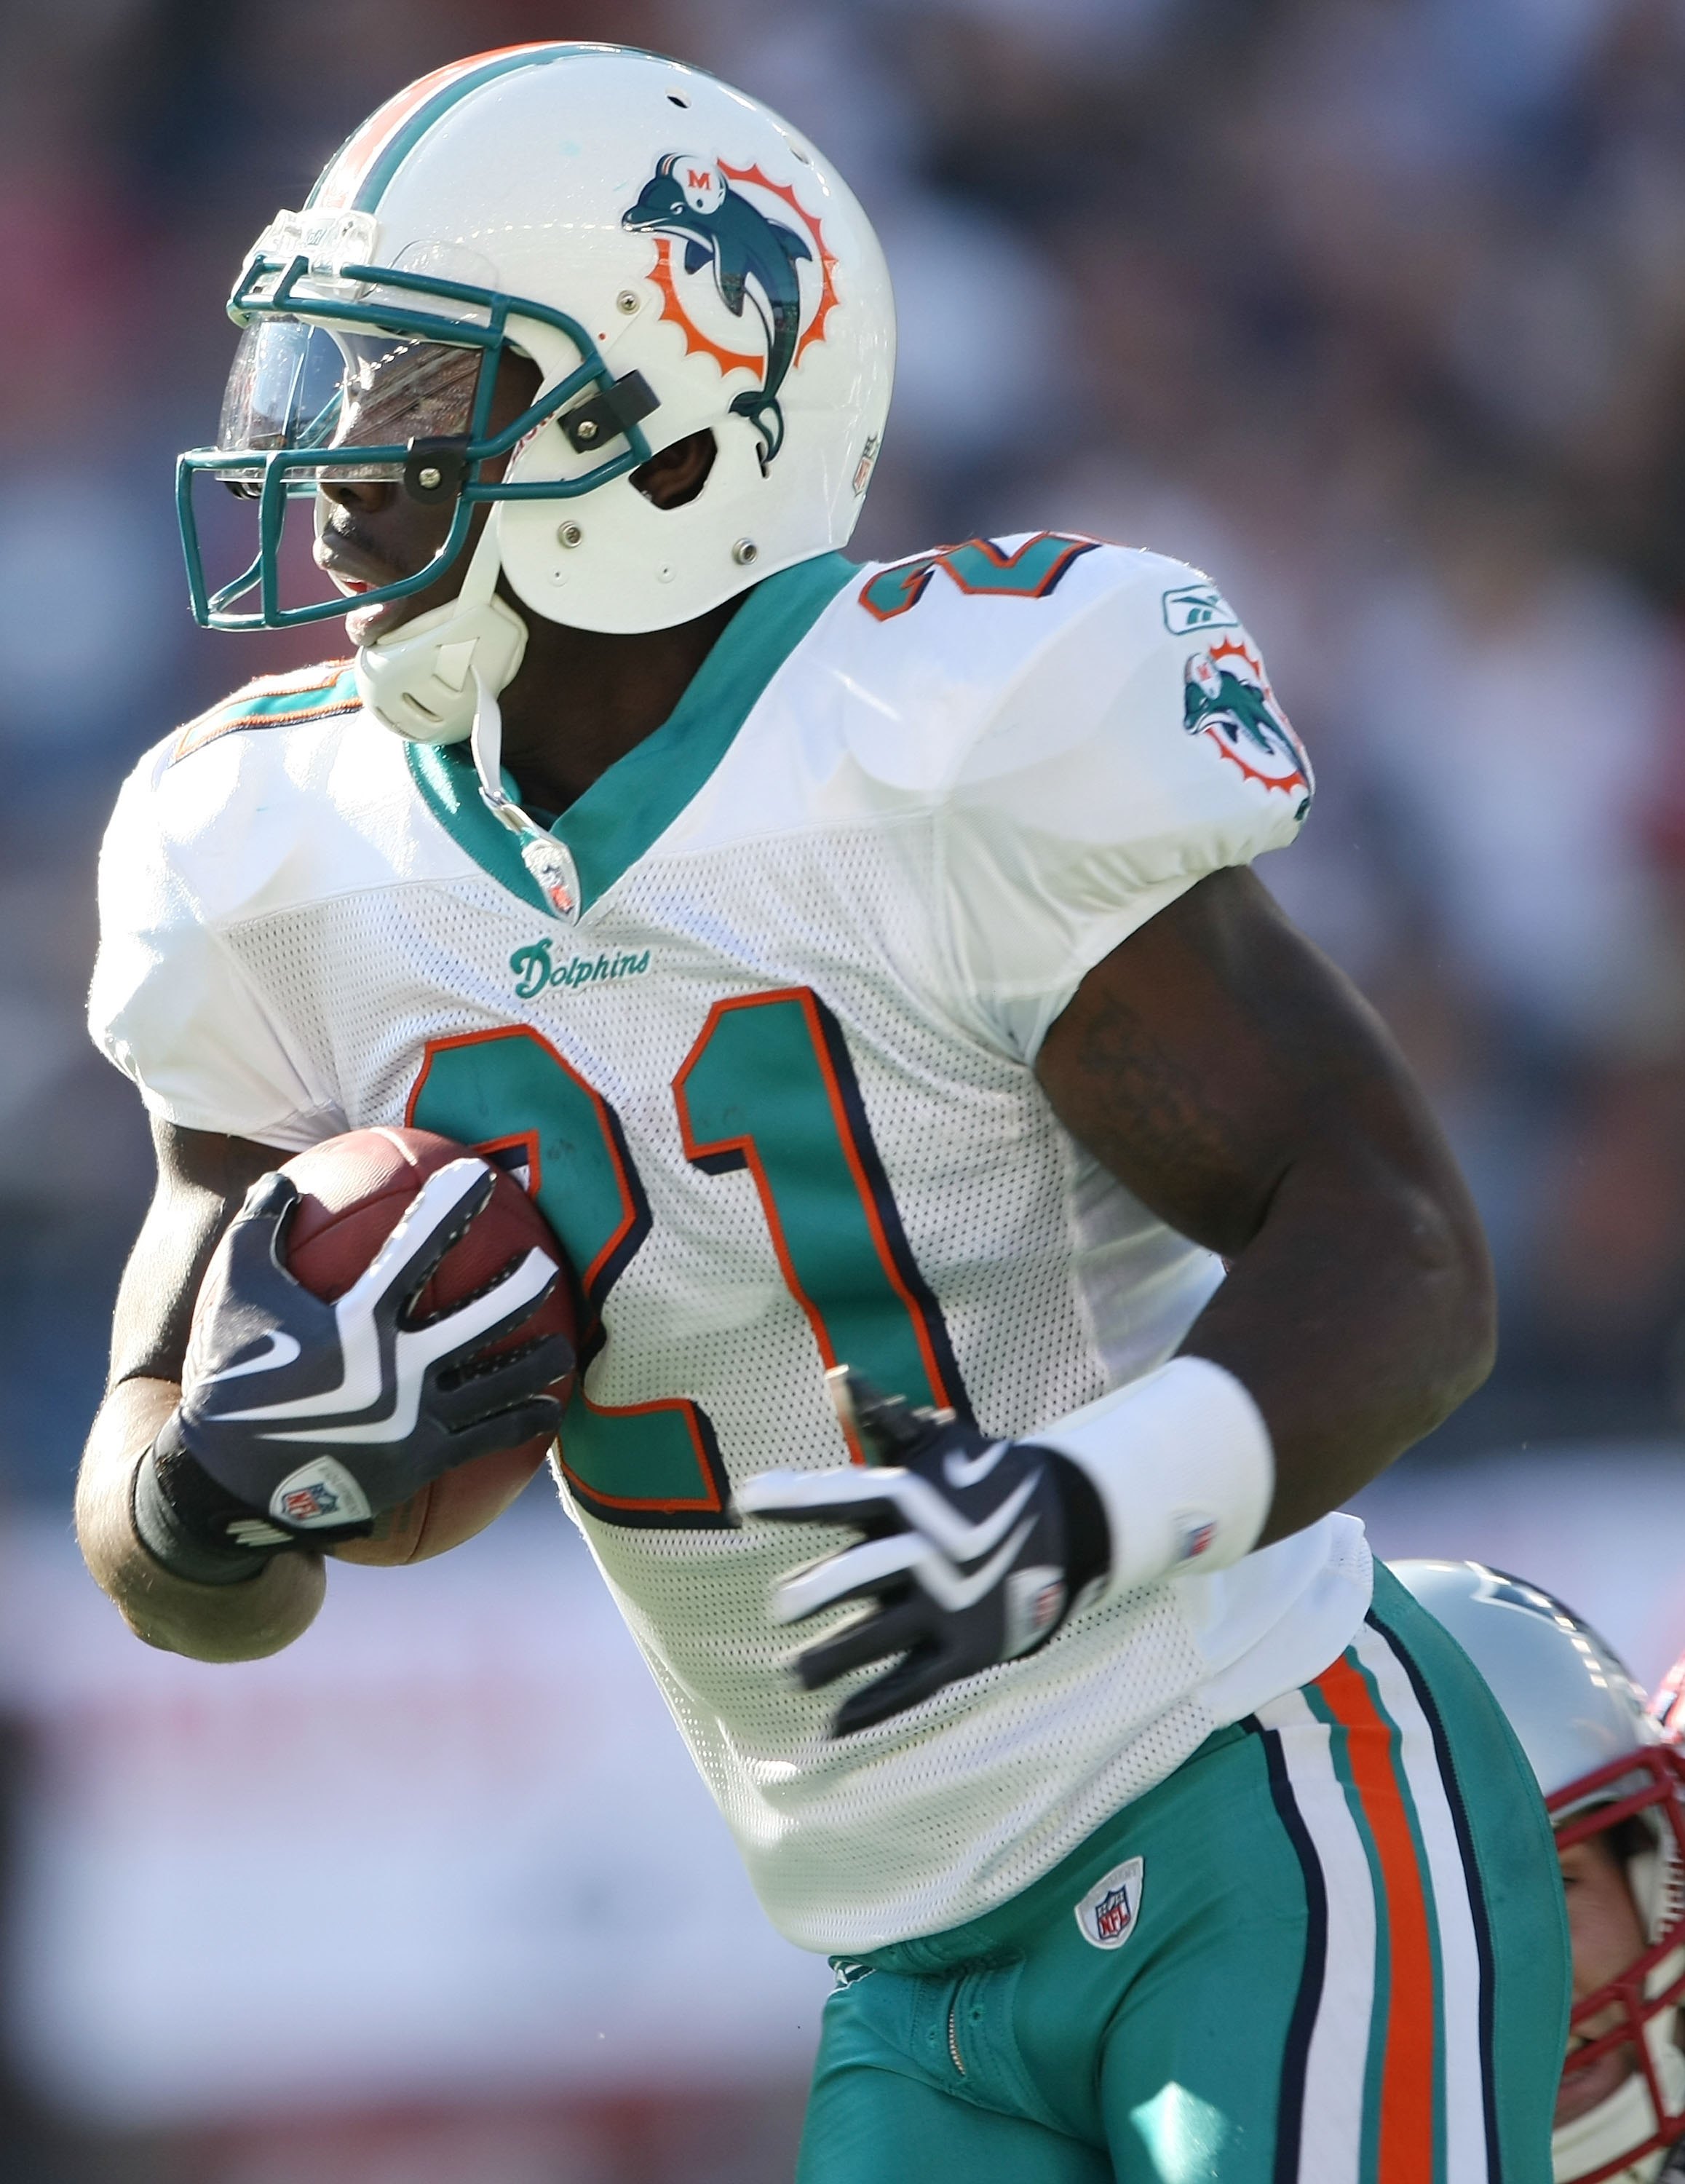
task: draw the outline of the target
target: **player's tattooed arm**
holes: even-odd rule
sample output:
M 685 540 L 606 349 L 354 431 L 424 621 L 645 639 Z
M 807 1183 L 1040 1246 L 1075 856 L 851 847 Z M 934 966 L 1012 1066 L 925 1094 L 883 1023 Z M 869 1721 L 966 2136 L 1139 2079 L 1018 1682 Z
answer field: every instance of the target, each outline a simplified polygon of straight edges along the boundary
M 1276 1495 L 1260 1545 L 1299 1529 L 1346 1499 L 1449 1413 L 1487 1376 L 1493 1357 L 1495 1319 L 1492 1268 L 1477 1216 L 1444 1138 L 1386 1029 L 1352 986 L 1286 919 L 1251 872 L 1236 869 L 1204 878 L 1093 969 L 1043 1043 L 1037 1072 L 1059 1117 L 1104 1165 L 1165 1221 L 1231 1260 L 1231 1273 L 1182 1346 L 1234 1373 L 1260 1407 L 1275 1447 Z
M 78 1485 L 76 1519 L 79 1540 L 92 1573 L 140 1637 L 156 1646 L 211 1661 L 249 1658 L 278 1651 L 308 1628 L 320 1604 L 325 1585 L 320 1556 L 297 1551 L 275 1558 L 251 1582 L 227 1587 L 187 1584 L 167 1573 L 143 1549 L 133 1529 L 131 1496 L 137 1465 L 181 1398 L 180 1379 L 193 1304 L 215 1245 L 256 1178 L 277 1165 L 275 1150 L 248 1141 L 156 1123 L 158 1184 L 119 1290 L 108 1391 L 88 1437 Z

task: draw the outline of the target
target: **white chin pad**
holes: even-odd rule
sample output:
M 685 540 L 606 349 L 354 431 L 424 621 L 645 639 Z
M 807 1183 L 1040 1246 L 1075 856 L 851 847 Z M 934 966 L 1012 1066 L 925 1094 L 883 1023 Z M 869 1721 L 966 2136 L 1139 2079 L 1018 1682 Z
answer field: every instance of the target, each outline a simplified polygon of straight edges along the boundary
M 507 687 L 520 668 L 529 632 L 524 619 L 495 593 L 500 561 L 495 521 L 487 525 L 471 557 L 459 597 L 416 617 L 374 644 L 359 648 L 355 660 L 359 691 L 364 705 L 384 725 L 411 740 L 441 745 L 464 740 L 473 729 L 476 703 L 476 676 L 495 696 Z

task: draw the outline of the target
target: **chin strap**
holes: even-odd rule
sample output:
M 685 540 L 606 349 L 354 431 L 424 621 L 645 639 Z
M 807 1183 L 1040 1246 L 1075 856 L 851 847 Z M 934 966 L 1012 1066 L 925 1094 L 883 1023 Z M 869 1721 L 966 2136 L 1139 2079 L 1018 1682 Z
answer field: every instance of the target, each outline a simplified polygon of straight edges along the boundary
M 482 800 L 495 817 L 518 838 L 522 861 L 556 915 L 571 923 L 578 916 L 579 890 L 576 866 L 565 845 L 537 823 L 502 787 L 501 759 L 502 720 L 498 698 L 476 668 L 473 676 L 476 698 L 470 744 Z
M 555 916 L 571 923 L 578 916 L 580 893 L 576 866 L 567 848 L 536 822 L 503 788 L 501 771 L 502 724 L 499 696 L 520 668 L 529 633 L 523 618 L 495 594 L 502 562 L 495 513 L 474 549 L 457 597 L 399 627 L 388 638 L 359 649 L 355 666 L 363 705 L 383 724 L 410 740 L 442 746 L 469 739 L 484 804 L 518 838 L 522 861 Z
M 359 649 L 355 671 L 363 703 L 383 724 L 409 740 L 440 745 L 459 742 L 470 736 L 475 714 L 476 681 L 483 679 L 496 694 L 509 685 L 521 665 L 529 632 L 523 617 L 496 594 L 502 565 L 498 527 L 495 519 L 487 524 L 464 571 L 456 597 L 403 623 L 389 635 Z

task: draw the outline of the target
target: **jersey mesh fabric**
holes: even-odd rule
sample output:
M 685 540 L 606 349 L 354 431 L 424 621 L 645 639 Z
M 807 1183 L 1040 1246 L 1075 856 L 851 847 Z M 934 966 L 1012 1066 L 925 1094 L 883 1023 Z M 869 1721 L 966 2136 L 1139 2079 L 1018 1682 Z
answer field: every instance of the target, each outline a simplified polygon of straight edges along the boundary
M 687 1391 L 708 1411 L 733 1479 L 776 1464 L 820 1465 L 844 1460 L 810 1326 L 782 1282 L 751 1175 L 703 1175 L 685 1158 L 670 1088 L 710 1006 L 720 997 L 809 983 L 842 1022 L 870 1123 L 918 1265 L 937 1295 L 969 1398 L 987 1429 L 1022 1433 L 1158 1362 L 1171 1351 L 1215 1279 L 1210 1257 L 1167 1230 L 1074 1149 L 1025 1066 L 982 1046 L 939 1014 L 926 922 L 909 914 L 906 849 L 859 829 L 845 837 L 782 838 L 637 868 L 577 935 L 581 954 L 651 956 L 648 973 L 514 1002 L 509 956 L 533 936 L 535 919 L 489 882 L 364 893 L 230 928 L 226 939 L 252 980 L 280 1000 L 313 1068 L 336 1084 L 353 1124 L 400 1122 L 425 1041 L 528 1021 L 615 1106 L 650 1205 L 652 1229 L 606 1301 L 606 1343 L 587 1377 L 594 1403 L 626 1406 Z M 1198 1747 L 1215 1723 L 1199 1693 L 1214 1665 L 1172 1586 L 1147 1588 L 1076 1619 L 1037 1656 L 948 1691 L 913 1715 L 837 1744 L 825 1735 L 837 1693 L 803 1694 L 787 1671 L 792 1644 L 766 1613 L 776 1580 L 825 1546 L 768 1526 L 705 1531 L 609 1524 L 573 1508 L 777 1925 L 804 1945 L 842 1950 L 957 1923 L 1009 1895 Z
M 1026 1433 L 1169 1356 L 1220 1276 L 1214 1259 L 1162 1225 L 1078 1149 L 1052 1114 L 1013 1026 L 999 1037 L 954 961 L 936 877 L 951 887 L 956 837 L 943 844 L 944 753 L 894 749 L 937 784 L 887 778 L 827 739 L 829 718 L 865 670 L 848 649 L 877 641 L 845 594 L 781 670 L 691 807 L 566 931 L 464 858 L 419 797 L 400 841 L 385 760 L 359 760 L 392 873 L 375 884 L 375 849 L 344 888 L 299 887 L 292 899 L 210 909 L 222 944 L 328 1104 L 262 1134 L 282 1145 L 404 1118 L 431 1042 L 529 1025 L 614 1109 L 648 1201 L 651 1224 L 603 1303 L 603 1343 L 584 1381 L 595 1407 L 690 1398 L 707 1412 L 731 1480 L 777 1465 L 820 1467 L 845 1461 L 813 1328 L 787 1284 L 751 1171 L 711 1172 L 687 1158 L 673 1084 L 718 1003 L 806 989 L 837 1021 L 913 1261 L 936 1299 L 970 1406 L 987 1430 Z M 859 1951 L 977 1917 L 1054 1864 L 1104 1817 L 1181 1763 L 1221 1719 L 1317 1673 L 1345 1646 L 1366 1605 L 1365 1551 L 1333 1520 L 1220 1574 L 1141 1589 L 1076 1618 L 1038 1653 L 947 1690 L 910 1714 L 837 1742 L 825 1734 L 841 1691 L 803 1694 L 788 1669 L 795 1646 L 768 1613 L 777 1580 L 827 1546 L 808 1531 L 609 1522 L 571 1496 L 575 1513 L 778 1925 L 804 1947 Z M 1283 834 L 1277 813 L 1247 805 L 1220 764 L 1202 773 L 1180 722 L 1180 665 L 1148 659 L 1166 698 L 1171 785 L 1159 783 L 1150 900 Z M 242 765 L 271 771 L 239 792 L 264 823 L 307 827 L 342 772 L 329 741 L 385 732 L 331 722 L 219 742 L 181 768 Z M 543 939 L 556 959 L 638 967 L 522 993 L 514 960 Z M 135 1073 L 147 1082 L 148 1043 L 168 1043 L 168 1010 L 139 992 L 124 999 Z M 1045 603 L 967 601 L 937 588 L 943 613 L 1037 614 Z M 1165 821 L 1183 791 L 1190 775 L 1204 832 L 1176 839 Z M 1059 980 L 1080 976 L 1081 918 L 1063 914 Z M 987 621 L 1002 655 L 1047 623 Z M 907 644 L 922 697 L 932 681 L 928 655 Z M 1100 921 L 1113 937 L 1132 913 L 1108 898 Z M 971 705 L 970 658 L 956 661 L 954 688 Z M 1165 566 L 1154 564 L 1147 602 L 1156 618 Z M 154 978 L 167 1005 L 167 947 Z M 986 905 L 987 872 L 965 882 Z

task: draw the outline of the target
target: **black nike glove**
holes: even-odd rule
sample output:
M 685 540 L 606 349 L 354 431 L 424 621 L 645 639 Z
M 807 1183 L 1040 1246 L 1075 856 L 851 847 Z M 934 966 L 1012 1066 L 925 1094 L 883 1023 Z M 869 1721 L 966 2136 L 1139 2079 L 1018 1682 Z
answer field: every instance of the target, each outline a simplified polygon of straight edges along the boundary
M 809 1691 L 890 1654 L 905 1657 L 885 1674 L 850 1695 L 834 1718 L 831 1735 L 843 1736 L 917 1705 L 946 1685 L 1032 1652 L 1047 1641 L 1109 1564 L 1108 1526 L 1096 1492 L 1076 1464 L 1032 1442 L 995 1440 L 948 1412 L 913 1408 L 842 1367 L 827 1376 L 841 1418 L 871 1461 L 819 1472 L 770 1471 L 744 1483 L 735 1496 L 740 1510 L 781 1521 L 857 1527 L 865 1540 L 827 1557 L 781 1585 L 772 1608 L 776 1621 L 795 1623 L 843 1601 L 871 1601 L 871 1612 L 798 1658 L 798 1674 Z
M 496 1177 L 485 1162 L 464 1156 L 429 1174 L 369 1268 L 336 1302 L 317 1299 L 282 1264 L 281 1239 L 299 1192 L 283 1173 L 260 1177 L 218 1246 L 200 1291 L 185 1365 L 181 1400 L 136 1473 L 133 1513 L 141 1540 L 168 1569 L 199 1582 L 231 1582 L 255 1574 L 275 1552 L 295 1545 L 324 1546 L 367 1534 L 372 1518 L 454 1466 L 556 1430 L 561 1407 L 547 1390 L 575 1362 L 566 1340 L 554 1333 L 480 1362 L 485 1347 L 525 1321 L 553 1287 L 560 1269 L 544 1251 L 531 1248 L 476 1295 L 424 1318 L 414 1302 L 444 1256 L 491 1197 Z

